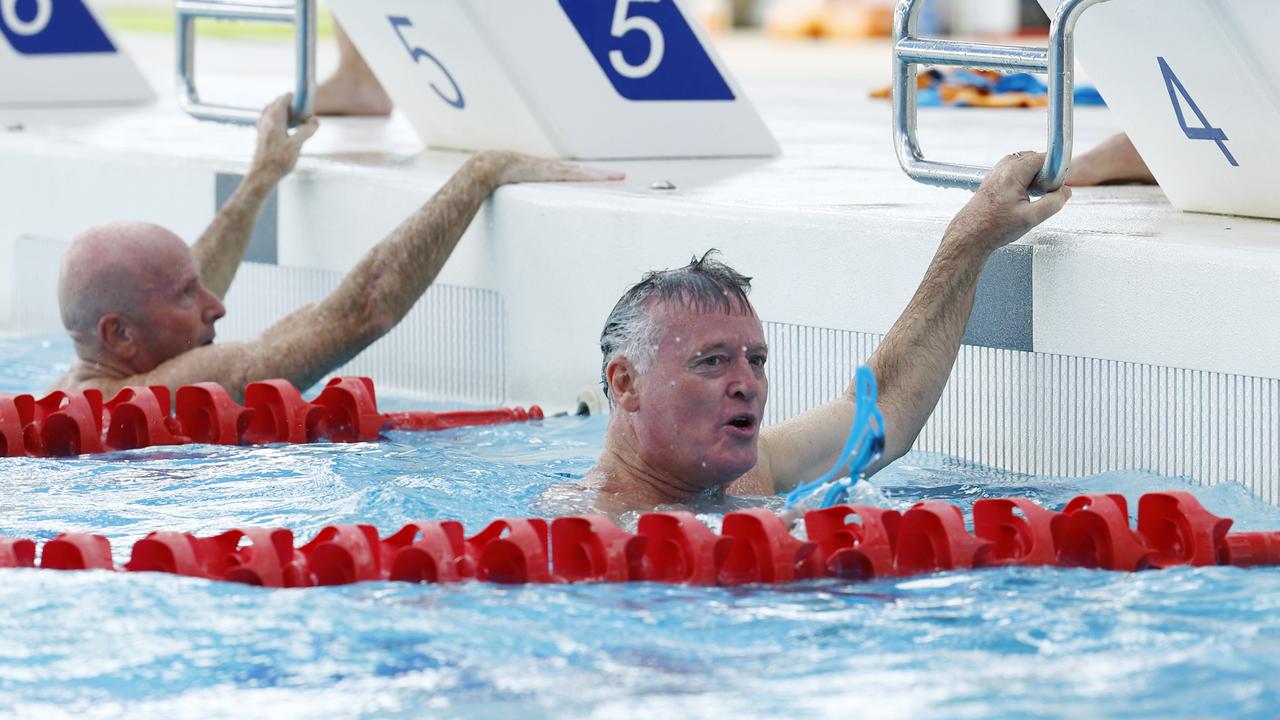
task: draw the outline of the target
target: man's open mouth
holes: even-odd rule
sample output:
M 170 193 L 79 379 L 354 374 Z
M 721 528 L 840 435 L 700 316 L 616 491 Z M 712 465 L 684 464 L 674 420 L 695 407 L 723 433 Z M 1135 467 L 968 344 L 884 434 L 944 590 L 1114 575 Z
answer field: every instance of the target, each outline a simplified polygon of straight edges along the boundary
M 751 414 L 744 414 L 733 417 L 726 423 L 733 428 L 745 431 L 750 431 L 755 429 L 757 422 L 756 417 Z

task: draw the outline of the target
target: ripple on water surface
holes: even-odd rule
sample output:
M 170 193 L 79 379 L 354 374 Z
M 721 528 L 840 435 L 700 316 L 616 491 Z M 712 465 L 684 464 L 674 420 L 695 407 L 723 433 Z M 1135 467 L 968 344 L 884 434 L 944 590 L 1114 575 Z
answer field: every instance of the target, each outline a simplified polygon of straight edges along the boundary
M 821 581 L 782 587 L 694 588 L 651 584 L 506 587 L 481 584 L 422 586 L 379 583 L 298 591 L 277 591 L 153 574 L 73 573 L 15 570 L 0 572 L 0 715 L 44 717 L 332 716 L 431 717 L 810 717 L 1189 716 L 1274 717 L 1280 709 L 1280 571 L 1193 568 L 1134 574 L 1006 567 L 855 584 Z M 598 455 L 604 426 L 598 418 L 556 418 L 541 423 L 392 436 L 378 443 L 252 448 L 192 446 L 61 460 L 7 459 L 0 494 L 0 535 L 47 539 L 59 530 L 84 530 L 109 536 L 122 563 L 131 543 L 154 528 L 209 534 L 242 525 L 292 526 L 304 541 L 328 523 L 371 522 L 386 532 L 409 520 L 455 518 L 474 532 L 494 517 L 534 514 L 546 489 L 581 476 Z M 857 501 L 899 508 L 924 499 L 948 500 L 968 509 L 979 498 L 1023 494 L 1053 507 L 1082 492 L 1121 491 L 1132 501 L 1146 491 L 1189 488 L 1215 513 L 1237 519 L 1237 529 L 1280 529 L 1280 511 L 1255 500 L 1238 484 L 1203 488 L 1187 480 L 1129 471 L 1073 480 L 1002 473 L 936 456 L 912 455 L 856 488 Z M 50 382 L 50 348 L 14 349 L 0 340 L 0 357 L 13 350 L 19 371 L 5 378 L 15 392 Z

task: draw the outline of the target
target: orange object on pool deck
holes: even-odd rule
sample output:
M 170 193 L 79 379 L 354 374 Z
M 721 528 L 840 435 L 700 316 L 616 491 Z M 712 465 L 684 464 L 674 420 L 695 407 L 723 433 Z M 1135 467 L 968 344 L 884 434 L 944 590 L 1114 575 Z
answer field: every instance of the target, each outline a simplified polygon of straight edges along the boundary
M 194 443 L 225 444 L 305 443 L 325 439 L 335 442 L 375 441 L 383 430 L 440 430 L 460 427 L 540 420 L 545 416 L 539 406 L 451 412 L 414 412 L 378 413 L 373 383 L 369 378 L 345 376 L 331 379 L 314 402 L 307 402 L 289 382 L 278 379 L 250 383 L 246 388 L 244 406 L 235 402 L 224 388 L 211 382 L 178 387 L 172 416 L 169 390 L 164 386 L 125 388 L 105 404 L 99 390 L 68 392 L 56 391 L 38 400 L 33 395 L 0 394 L 0 456 L 62 456 Z
M 1057 514 L 1022 498 L 983 499 L 974 504 L 974 523 L 980 534 L 969 534 L 959 507 L 940 501 L 919 502 L 900 517 L 896 511 L 845 505 L 805 513 L 809 542 L 793 537 L 779 516 L 763 508 L 727 513 L 721 535 L 713 532 L 688 512 L 647 513 L 639 518 L 638 534 L 628 533 L 603 516 L 567 517 L 548 522 L 537 518 L 499 518 L 468 539 L 461 523 L 452 520 L 410 523 L 382 541 L 372 525 L 349 524 L 324 527 L 309 543 L 295 548 L 292 530 L 244 527 L 205 539 L 178 532 L 153 532 L 135 543 L 125 570 L 163 572 L 277 588 L 296 588 L 370 581 L 539 583 L 644 581 L 703 585 L 778 584 L 813 578 L 868 579 L 1020 563 L 1125 570 L 1191 565 L 1280 566 L 1280 532 L 1225 533 L 1232 521 L 1209 514 L 1189 492 L 1145 494 L 1139 502 L 1139 532 L 1130 529 L 1124 496 L 1103 494 L 1078 496 Z M 110 545 L 105 536 L 67 532 L 46 543 L 38 567 L 65 570 L 114 570 Z M 0 538 L 0 568 L 28 568 L 34 565 L 36 545 L 31 540 Z

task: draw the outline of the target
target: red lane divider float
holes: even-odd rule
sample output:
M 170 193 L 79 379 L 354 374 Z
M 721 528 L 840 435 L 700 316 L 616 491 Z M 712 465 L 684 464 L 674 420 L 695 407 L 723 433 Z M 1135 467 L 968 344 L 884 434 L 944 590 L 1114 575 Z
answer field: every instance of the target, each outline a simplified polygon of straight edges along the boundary
M 275 379 L 248 384 L 243 405 L 235 402 L 224 388 L 213 382 L 180 387 L 172 399 L 167 386 L 127 387 L 107 402 L 100 391 L 53 392 L 39 400 L 31 395 L 0 394 L 0 456 L 63 456 L 192 443 L 225 444 L 307 443 L 325 439 L 335 442 L 374 441 L 384 430 L 440 430 L 457 427 L 540 420 L 544 415 L 538 406 L 440 413 L 426 412 L 378 413 L 373 382 L 366 377 L 336 377 L 309 403 L 288 381 Z
M 382 580 L 436 583 L 476 580 L 500 583 L 550 583 L 646 581 L 726 586 L 748 583 L 786 583 L 813 578 L 870 579 L 960 569 L 1015 565 L 1083 567 L 1123 571 L 1182 566 L 1233 565 L 1243 567 L 1280 564 L 1280 532 L 1227 533 L 1233 521 L 1212 515 L 1188 492 L 1144 494 L 1139 503 L 1136 529 L 1129 526 L 1126 503 L 1121 495 L 1086 495 L 1075 498 L 1060 512 L 1049 511 L 1024 498 L 986 499 L 975 502 L 971 533 L 958 507 L 939 501 L 921 502 L 902 513 L 853 504 L 809 512 L 804 519 L 809 541 L 794 538 L 777 515 L 761 508 L 727 514 L 717 535 L 686 511 L 642 514 L 633 535 L 603 516 L 497 519 L 469 538 L 458 521 L 411 522 L 384 539 L 371 524 L 326 526 L 308 543 L 296 547 L 293 532 L 282 528 L 238 528 L 207 539 L 176 532 L 153 532 L 135 543 L 125 571 L 153 571 L 278 588 L 336 585 Z M 107 538 L 83 533 L 63 533 L 43 545 L 38 567 L 62 570 L 115 570 Z M 0 538 L 0 568 L 36 567 L 36 544 L 28 539 Z

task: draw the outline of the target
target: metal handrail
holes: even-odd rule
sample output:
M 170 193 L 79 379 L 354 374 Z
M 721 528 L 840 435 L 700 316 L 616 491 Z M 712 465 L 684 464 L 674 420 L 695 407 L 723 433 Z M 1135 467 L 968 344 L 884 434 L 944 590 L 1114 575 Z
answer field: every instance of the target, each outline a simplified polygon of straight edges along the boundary
M 201 100 L 195 82 L 195 52 L 196 42 L 195 21 L 200 18 L 286 23 L 293 24 L 295 29 L 296 79 L 289 123 L 293 126 L 311 115 L 316 87 L 315 73 L 316 1 L 312 0 L 298 0 L 294 2 L 269 2 L 265 0 L 175 0 L 177 53 L 176 68 L 178 105 L 196 119 L 253 125 L 262 109 L 205 102 Z
M 1061 187 L 1065 179 L 1072 151 L 1072 123 L 1074 103 L 1074 27 L 1084 10 L 1105 0 L 1061 0 L 1053 19 L 1047 48 L 1038 48 L 938 40 L 917 37 L 918 15 L 926 0 L 899 0 L 895 13 L 894 29 L 893 115 L 895 149 L 902 169 L 915 181 L 936 186 L 976 189 L 990 171 L 989 167 L 931 161 L 924 159 L 917 137 L 917 65 L 931 64 L 1048 74 L 1048 141 L 1044 164 L 1031 189 L 1037 193 L 1052 192 Z

